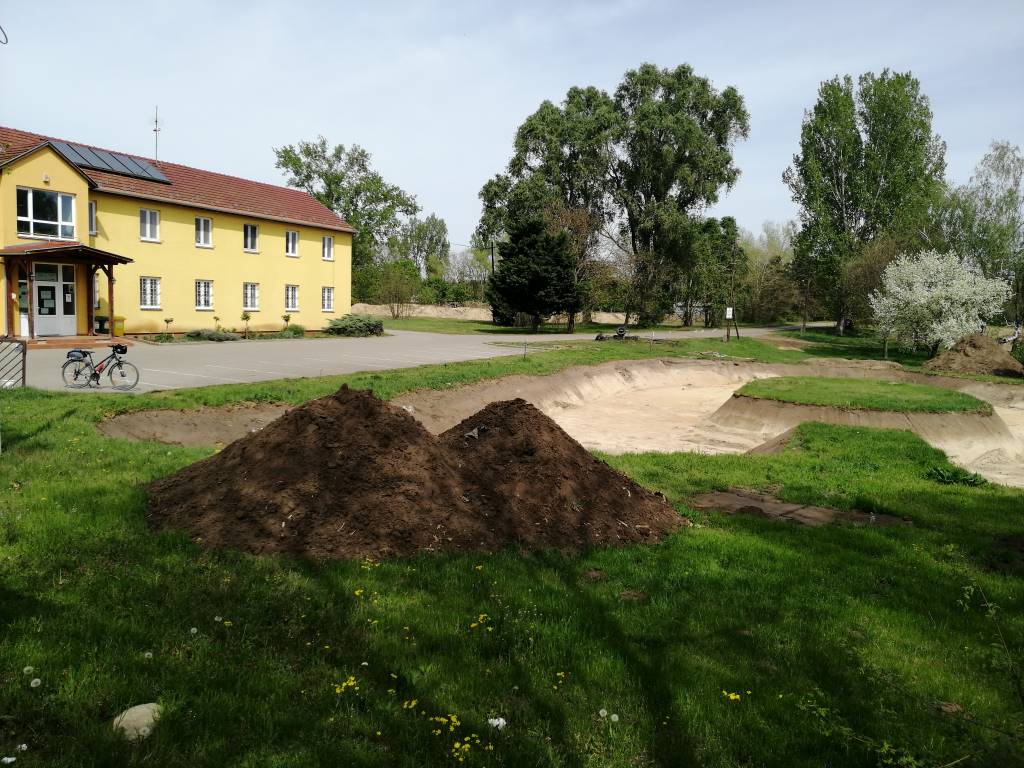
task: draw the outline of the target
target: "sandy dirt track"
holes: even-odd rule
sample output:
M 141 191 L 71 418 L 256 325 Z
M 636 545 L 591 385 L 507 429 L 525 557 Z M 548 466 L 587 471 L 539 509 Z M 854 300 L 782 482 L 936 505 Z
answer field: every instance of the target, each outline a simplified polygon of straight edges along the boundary
M 595 366 L 579 366 L 548 376 L 512 376 L 448 390 L 421 390 L 400 396 L 393 402 L 409 411 L 431 432 L 438 435 L 492 402 L 520 397 L 535 405 L 587 448 L 611 453 L 692 451 L 710 454 L 747 452 L 772 441 L 802 421 L 812 420 L 855 426 L 910 429 L 958 463 L 994 481 L 1024 488 L 1024 386 L 913 374 L 890 362 L 823 359 L 797 364 L 773 364 L 719 360 L 657 359 L 642 361 L 617 361 Z M 886 413 L 794 405 L 734 396 L 735 391 L 749 380 L 784 375 L 877 378 L 930 384 L 960 390 L 993 404 L 994 415 Z M 189 445 L 223 445 L 258 429 L 284 412 L 288 407 L 255 405 L 195 411 L 146 411 L 115 417 L 99 426 L 106 435 Z

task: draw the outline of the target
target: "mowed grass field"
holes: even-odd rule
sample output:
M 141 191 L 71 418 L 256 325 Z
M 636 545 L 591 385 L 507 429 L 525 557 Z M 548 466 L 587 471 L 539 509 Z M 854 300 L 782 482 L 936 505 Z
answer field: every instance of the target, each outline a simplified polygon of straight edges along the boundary
M 131 397 L 15 391 L 0 394 L 0 755 L 26 766 L 651 766 L 1010 766 L 1024 764 L 1024 707 L 1020 669 L 1024 629 L 1024 557 L 1020 552 L 1024 492 L 1004 487 L 945 485 L 927 479 L 930 468 L 949 467 L 943 455 L 909 433 L 805 424 L 784 453 L 770 456 L 632 455 L 605 459 L 666 496 L 697 524 L 654 546 L 595 550 L 575 558 L 547 552 L 445 555 L 382 562 L 308 561 L 204 550 L 180 534 L 153 534 L 144 523 L 145 484 L 206 455 L 210 451 L 106 439 L 94 427 L 106 414 L 133 409 L 256 401 L 302 402 L 346 383 L 389 397 L 416 387 L 443 388 L 508 373 L 544 373 L 609 359 L 722 352 L 774 361 L 798 361 L 807 355 L 746 339 L 728 346 L 710 340 L 669 345 L 587 344 L 507 358 L 373 374 L 209 388 Z M 870 510 L 906 518 L 906 524 L 874 528 L 839 525 L 811 529 L 752 517 L 693 512 L 685 502 L 695 492 L 735 486 L 773 491 L 787 500 Z M 166 714 L 150 739 L 133 747 L 114 737 L 108 723 L 123 708 L 150 700 L 163 703 Z M 500 731 L 487 724 L 499 716 L 508 724 Z
M 532 333 L 528 327 L 509 327 L 499 326 L 487 321 L 482 321 L 426 317 L 408 317 L 396 319 L 387 317 L 382 319 L 386 330 L 401 330 L 458 334 L 484 334 L 503 335 Z M 577 322 L 573 332 L 582 336 L 595 335 L 600 332 L 612 335 L 620 325 L 608 323 L 587 323 Z M 661 325 L 639 329 L 631 324 L 629 334 L 654 331 L 678 331 L 687 329 L 679 325 Z M 544 323 L 538 329 L 538 334 L 567 334 L 566 324 Z
M 946 412 L 992 414 L 992 409 L 989 404 L 970 395 L 953 390 L 927 385 L 891 381 L 825 377 L 807 377 L 788 376 L 750 381 L 736 392 L 744 396 L 798 404 L 826 406 L 844 409 L 859 409 L 883 411 L 942 413 Z

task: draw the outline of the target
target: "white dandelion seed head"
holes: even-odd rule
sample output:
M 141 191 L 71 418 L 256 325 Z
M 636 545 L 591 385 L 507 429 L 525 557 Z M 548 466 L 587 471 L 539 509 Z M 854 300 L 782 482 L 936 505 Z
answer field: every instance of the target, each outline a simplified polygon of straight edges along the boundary
M 603 708 L 598 711 L 598 713 L 601 718 L 605 718 L 608 714 L 608 711 Z
M 30 681 L 30 686 L 33 688 L 38 688 L 42 683 L 41 679 L 39 678 L 35 678 Z
M 148 651 L 143 654 L 145 660 L 151 660 L 153 657 L 153 653 L 150 651 Z
M 502 717 L 497 717 L 488 719 L 488 724 L 492 727 L 501 730 L 505 728 L 508 722 Z
M 619 717 L 618 715 L 613 713 L 610 717 L 611 722 L 615 723 L 619 721 Z
M 199 632 L 197 627 L 191 627 L 190 630 L 190 634 L 195 635 Z
M 222 621 L 222 617 L 218 615 L 214 617 L 214 621 L 219 623 L 220 622 Z
M 369 667 L 368 662 L 365 661 L 361 663 L 361 666 L 365 667 Z
M 27 676 L 33 674 L 35 670 L 33 666 L 26 666 L 23 670 L 23 674 Z
M 0 759 L 0 764 L 7 765 L 12 764 L 17 761 L 15 757 L 4 757 Z
M 15 750 L 20 752 L 24 752 L 28 751 L 28 746 L 25 742 L 16 746 Z

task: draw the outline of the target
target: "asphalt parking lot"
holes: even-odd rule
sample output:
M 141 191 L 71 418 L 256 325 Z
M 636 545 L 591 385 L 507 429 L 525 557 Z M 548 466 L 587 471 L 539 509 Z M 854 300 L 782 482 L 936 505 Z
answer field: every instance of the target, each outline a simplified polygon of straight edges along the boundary
M 136 392 L 350 373 L 361 371 L 394 369 L 523 353 L 513 345 L 527 341 L 587 340 L 592 337 L 583 335 L 501 336 L 447 334 L 403 331 L 392 331 L 385 337 L 260 340 L 222 343 L 211 342 L 170 344 L 134 343 L 125 358 L 138 367 L 141 377 Z M 66 358 L 67 349 L 34 348 L 28 352 L 27 378 L 29 386 L 52 390 L 65 389 L 60 370 Z M 720 336 L 724 331 L 716 330 L 658 333 L 659 338 L 685 338 Z M 744 328 L 744 335 L 757 336 L 777 329 Z M 108 352 L 102 345 L 94 350 L 94 359 L 98 361 Z M 112 391 L 104 377 L 100 391 Z

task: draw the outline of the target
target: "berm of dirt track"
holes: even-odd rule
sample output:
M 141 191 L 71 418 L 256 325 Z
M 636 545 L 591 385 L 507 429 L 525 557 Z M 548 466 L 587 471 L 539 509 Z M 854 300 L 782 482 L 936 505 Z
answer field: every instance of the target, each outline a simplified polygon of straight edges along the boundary
M 405 410 L 380 400 L 368 392 L 342 387 L 338 392 L 293 409 L 260 430 L 227 445 L 221 452 L 150 484 L 147 518 L 158 529 L 183 529 L 205 546 L 318 557 L 378 558 L 448 550 L 495 551 L 507 548 L 578 551 L 590 546 L 614 546 L 653 541 L 688 523 L 659 495 L 645 489 L 597 459 L 536 408 L 522 399 L 495 402 L 435 438 Z

